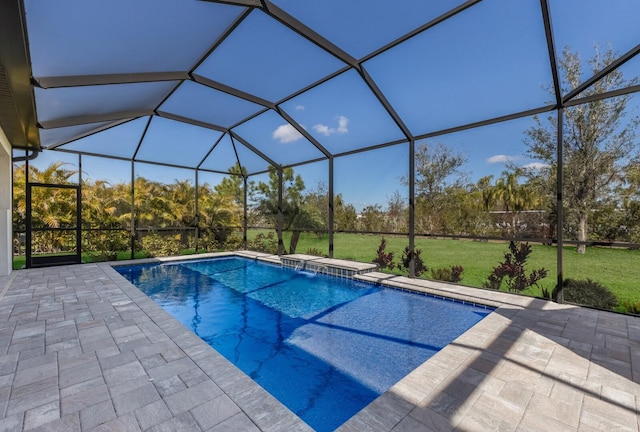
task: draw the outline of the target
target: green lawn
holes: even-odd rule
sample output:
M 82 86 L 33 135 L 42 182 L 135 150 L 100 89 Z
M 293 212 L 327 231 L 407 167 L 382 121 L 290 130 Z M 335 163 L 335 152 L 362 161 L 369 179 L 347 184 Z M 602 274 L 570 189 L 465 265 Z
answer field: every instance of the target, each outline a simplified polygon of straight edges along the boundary
M 627 301 L 640 304 L 640 250 L 597 248 L 588 248 L 585 255 L 576 254 L 574 247 L 566 247 L 564 251 L 564 278 L 591 279 L 609 288 L 616 296 L 620 302 Z M 503 259 L 503 255 L 507 249 L 507 243 L 441 239 L 416 239 L 416 247 L 422 250 L 421 256 L 429 269 L 459 265 L 463 266 L 462 285 L 481 287 L 493 268 Z M 334 257 L 370 263 L 374 258 L 382 235 L 334 234 Z M 550 292 L 556 284 L 557 276 L 556 262 L 557 250 L 555 246 L 532 245 L 533 251 L 527 264 L 527 270 L 544 267 L 548 272 L 548 276 L 539 283 Z M 320 237 L 310 233 L 302 233 L 297 248 L 297 253 L 305 253 L 312 248 L 324 255 L 328 255 L 328 235 Z M 408 244 L 408 239 L 404 237 L 384 236 L 387 240 L 387 252 L 394 252 L 396 263 L 400 258 L 403 250 Z M 24 264 L 24 257 L 14 257 L 14 269 L 20 269 Z M 535 287 L 523 293 L 535 296 L 541 296 L 541 290 Z M 130 259 L 130 252 L 121 252 L 117 259 Z M 83 262 L 93 262 L 92 256 L 83 253 Z M 285 247 L 289 246 L 290 233 L 285 233 Z M 258 231 L 253 231 L 247 236 L 251 239 L 256 237 Z M 144 252 L 137 252 L 136 259 L 145 257 Z M 184 250 L 183 254 L 195 253 L 193 250 Z M 402 274 L 397 268 L 393 273 Z M 429 278 L 428 272 L 421 276 Z
M 589 278 L 606 286 L 616 295 L 621 302 L 626 300 L 640 303 L 640 250 L 615 249 L 590 247 L 584 255 L 577 254 L 574 247 L 564 247 L 564 278 L 583 279 Z M 423 250 L 421 255 L 428 268 L 450 267 L 454 265 L 461 265 L 464 269 L 462 284 L 470 286 L 481 287 L 493 268 L 503 259 L 503 255 L 507 250 L 507 243 L 441 239 L 416 239 L 416 248 Z M 373 260 L 381 239 L 380 235 L 336 234 L 334 238 L 334 257 L 369 262 Z M 533 251 L 527 264 L 527 270 L 543 267 L 548 271 L 548 275 L 539 285 L 551 291 L 556 284 L 557 276 L 557 250 L 556 246 L 532 245 Z M 312 234 L 302 234 L 296 252 L 303 253 L 310 248 L 317 249 L 328 255 L 328 237 L 319 238 Z M 385 236 L 387 243 L 387 251 L 393 251 L 397 262 L 408 243 L 408 238 Z M 541 292 L 537 287 L 524 293 L 539 296 Z M 288 236 L 285 236 L 285 245 L 288 245 Z M 429 277 L 429 271 L 422 277 Z

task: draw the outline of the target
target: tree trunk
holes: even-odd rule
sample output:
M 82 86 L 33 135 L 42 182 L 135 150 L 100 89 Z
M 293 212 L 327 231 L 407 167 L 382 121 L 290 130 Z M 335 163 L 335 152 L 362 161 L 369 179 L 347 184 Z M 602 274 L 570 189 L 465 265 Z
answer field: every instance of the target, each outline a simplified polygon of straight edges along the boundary
M 300 231 L 296 230 L 293 230 L 292 233 L 291 237 L 290 242 L 289 254 L 294 254 L 300 237 Z
M 583 242 L 587 241 L 587 237 L 588 217 L 586 213 L 579 215 L 578 226 L 577 239 L 579 242 Z M 576 249 L 577 253 L 582 254 L 586 252 L 586 244 L 578 244 Z

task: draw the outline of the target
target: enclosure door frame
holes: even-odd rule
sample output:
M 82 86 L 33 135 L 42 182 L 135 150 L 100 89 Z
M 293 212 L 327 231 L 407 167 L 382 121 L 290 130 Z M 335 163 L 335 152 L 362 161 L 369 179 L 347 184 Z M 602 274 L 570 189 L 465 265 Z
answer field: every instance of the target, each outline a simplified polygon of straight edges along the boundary
M 31 268 L 57 265 L 78 264 L 82 262 L 81 256 L 82 234 L 82 217 L 81 185 L 34 183 L 27 183 L 26 194 L 26 204 L 27 208 L 26 221 L 26 268 Z M 71 189 L 76 191 L 76 226 L 69 228 L 34 228 L 32 224 L 32 188 L 35 187 L 57 189 Z M 53 255 L 32 257 L 32 235 L 35 230 L 35 232 L 56 231 L 75 231 L 76 235 L 76 241 L 75 254 Z

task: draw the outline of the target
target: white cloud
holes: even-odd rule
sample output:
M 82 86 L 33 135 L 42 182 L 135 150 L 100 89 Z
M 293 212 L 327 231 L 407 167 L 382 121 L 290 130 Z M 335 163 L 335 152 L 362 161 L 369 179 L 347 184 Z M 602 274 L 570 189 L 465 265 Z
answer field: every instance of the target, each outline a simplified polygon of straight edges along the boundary
M 298 140 L 303 138 L 302 134 L 292 126 L 289 124 L 285 124 L 278 127 L 272 134 L 273 138 L 278 140 L 282 143 L 287 143 L 294 142 Z
M 494 155 L 496 156 L 489 157 L 486 161 L 491 164 L 496 163 L 505 163 L 513 161 L 517 159 L 518 158 L 514 156 L 502 155 Z
M 548 168 L 549 166 L 550 165 L 538 162 L 535 162 L 524 165 L 522 168 L 533 170 L 539 170 L 544 168 Z
M 318 124 L 311 127 L 317 132 L 323 134 L 326 136 L 332 135 L 331 134 L 331 128 L 323 124 Z
M 339 123 L 337 130 L 338 133 L 348 133 L 348 127 L 347 129 L 348 121 L 349 121 L 346 117 L 342 116 L 340 116 L 338 120 L 338 125 Z
M 313 125 L 313 129 L 317 132 L 322 134 L 328 136 L 332 135 L 336 133 L 343 134 L 348 133 L 348 124 L 349 120 L 344 116 L 338 116 L 338 127 L 336 128 L 330 127 L 326 125 L 322 124 Z
M 295 108 L 295 110 L 300 111 L 304 111 L 305 109 L 306 108 L 302 105 L 297 105 Z

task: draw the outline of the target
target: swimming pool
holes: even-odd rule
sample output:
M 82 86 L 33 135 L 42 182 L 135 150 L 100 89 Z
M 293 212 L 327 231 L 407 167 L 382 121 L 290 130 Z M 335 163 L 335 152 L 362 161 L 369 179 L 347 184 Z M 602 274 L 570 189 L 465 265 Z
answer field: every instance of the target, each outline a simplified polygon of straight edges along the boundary
M 307 273 L 239 257 L 227 257 L 114 268 L 176 318 L 243 371 L 317 431 L 332 431 L 410 372 L 492 311 L 488 308 L 447 301 L 420 294 L 382 287 L 354 280 Z

